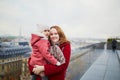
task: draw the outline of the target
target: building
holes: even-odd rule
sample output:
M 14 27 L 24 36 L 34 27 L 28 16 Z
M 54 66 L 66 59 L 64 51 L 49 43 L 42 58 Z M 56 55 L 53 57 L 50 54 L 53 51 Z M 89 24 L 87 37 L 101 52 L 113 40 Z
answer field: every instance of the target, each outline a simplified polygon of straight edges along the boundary
M 6 43 L 2 42 L 0 44 L 0 80 L 20 80 L 20 77 L 22 76 L 20 76 L 22 73 L 23 57 L 24 54 L 28 52 L 31 52 L 31 50 L 29 46 L 30 45 L 22 46 L 18 45 L 14 45 L 10 42 L 4 42 Z
M 29 73 L 28 67 L 28 63 L 27 65 L 28 60 L 28 56 L 29 57 L 31 52 L 27 52 L 29 53 L 24 54 L 22 60 L 22 72 L 20 76 L 20 80 L 31 80 L 30 71 Z

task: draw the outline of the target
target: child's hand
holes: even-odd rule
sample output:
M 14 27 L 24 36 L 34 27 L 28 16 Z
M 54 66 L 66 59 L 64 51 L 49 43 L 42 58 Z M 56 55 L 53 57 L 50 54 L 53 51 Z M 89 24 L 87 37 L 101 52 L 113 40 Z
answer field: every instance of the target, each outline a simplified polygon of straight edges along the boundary
M 55 64 L 58 66 L 62 65 L 61 64 L 59 61 Z

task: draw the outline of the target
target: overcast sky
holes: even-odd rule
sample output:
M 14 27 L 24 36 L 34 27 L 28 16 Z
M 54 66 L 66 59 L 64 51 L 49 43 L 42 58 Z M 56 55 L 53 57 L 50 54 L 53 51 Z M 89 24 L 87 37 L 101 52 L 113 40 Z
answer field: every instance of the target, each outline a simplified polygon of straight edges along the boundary
M 37 23 L 41 24 L 45 24 L 49 26 L 55 25 L 59 25 L 63 30 L 68 37 L 72 37 L 91 38 L 105 38 L 117 36 L 120 36 L 120 0 L 0 0 L 0 35 L 7 34 L 15 35 L 19 35 L 19 31 L 21 26 L 21 30 L 22 36 L 30 36 L 30 33 L 36 29 L 36 25 Z

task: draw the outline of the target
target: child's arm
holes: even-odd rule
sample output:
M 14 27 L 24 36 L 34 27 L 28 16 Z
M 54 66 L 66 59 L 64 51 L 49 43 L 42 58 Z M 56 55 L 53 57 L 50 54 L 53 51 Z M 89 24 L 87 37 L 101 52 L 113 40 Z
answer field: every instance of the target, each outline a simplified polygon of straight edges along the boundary
M 58 65 L 57 66 L 61 65 L 61 64 L 54 56 L 50 54 L 49 50 L 49 46 L 50 46 L 49 42 L 44 42 L 42 47 L 39 47 L 39 49 L 44 58 L 49 62 L 54 65 Z

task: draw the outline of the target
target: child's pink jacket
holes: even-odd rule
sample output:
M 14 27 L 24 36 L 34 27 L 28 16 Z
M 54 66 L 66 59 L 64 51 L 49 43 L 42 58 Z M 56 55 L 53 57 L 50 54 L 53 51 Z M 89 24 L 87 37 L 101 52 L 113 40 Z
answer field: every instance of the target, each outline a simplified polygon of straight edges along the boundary
M 34 65 L 44 65 L 48 63 L 48 62 L 52 64 L 56 65 L 58 61 L 56 61 L 58 60 L 53 57 L 55 56 L 52 56 L 49 52 L 50 44 L 48 40 L 43 38 L 44 37 L 41 37 L 35 34 L 31 34 L 32 38 L 31 39 L 32 53 L 30 59 L 31 57 L 29 64 L 34 67 Z

